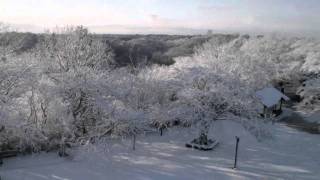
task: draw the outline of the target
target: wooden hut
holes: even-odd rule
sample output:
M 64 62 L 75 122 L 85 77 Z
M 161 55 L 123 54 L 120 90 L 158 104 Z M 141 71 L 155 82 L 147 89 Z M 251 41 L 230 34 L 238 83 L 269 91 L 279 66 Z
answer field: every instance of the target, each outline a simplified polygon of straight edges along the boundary
M 284 94 L 284 90 L 283 89 L 280 91 L 277 89 L 273 87 L 269 87 L 265 88 L 256 92 L 256 97 L 259 99 L 263 106 L 263 112 L 261 115 L 264 117 L 269 117 L 276 116 L 282 113 L 282 106 L 284 101 L 288 101 L 291 99 Z

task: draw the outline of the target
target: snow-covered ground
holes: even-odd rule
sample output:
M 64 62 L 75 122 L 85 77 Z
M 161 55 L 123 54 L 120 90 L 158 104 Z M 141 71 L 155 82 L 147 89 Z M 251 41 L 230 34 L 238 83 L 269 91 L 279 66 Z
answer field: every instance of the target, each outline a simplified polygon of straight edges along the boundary
M 309 134 L 292 129 L 281 124 L 276 124 L 272 126 L 273 139 L 259 142 L 238 124 L 231 121 L 218 121 L 213 128 L 212 135 L 219 139 L 221 143 L 215 150 L 206 152 L 185 148 L 184 144 L 196 136 L 197 132 L 186 129 L 175 128 L 165 132 L 163 137 L 156 134 L 145 136 L 139 136 L 137 140 L 136 151 L 131 150 L 131 140 L 114 141 L 103 145 L 80 149 L 74 152 L 73 158 L 59 158 L 53 153 L 19 157 L 5 160 L 4 165 L 0 168 L 1 180 L 107 180 L 127 179 L 138 180 L 161 179 L 181 179 L 186 180 L 217 179 L 219 180 L 228 179 L 312 179 L 316 180 L 320 179 L 320 160 L 319 156 L 320 150 L 320 136 Z M 235 140 L 235 136 L 240 136 L 240 140 L 238 164 L 238 170 L 232 170 L 234 158 Z
M 320 124 L 320 109 L 319 111 L 314 113 L 311 115 L 306 117 L 305 119 L 310 122 L 316 122 Z

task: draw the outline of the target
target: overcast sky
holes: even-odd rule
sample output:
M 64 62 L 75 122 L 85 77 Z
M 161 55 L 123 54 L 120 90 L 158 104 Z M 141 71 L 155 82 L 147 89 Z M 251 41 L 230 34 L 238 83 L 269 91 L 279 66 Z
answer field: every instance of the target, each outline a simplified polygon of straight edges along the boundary
M 202 30 L 212 29 L 218 31 L 263 31 L 270 32 L 274 31 L 283 32 L 320 32 L 320 0 L 0 0 L 0 21 L 7 23 L 13 24 L 22 30 L 37 31 L 47 28 L 51 28 L 55 26 L 76 25 L 82 25 L 90 27 L 92 31 L 103 33 L 154 33 L 190 33 Z

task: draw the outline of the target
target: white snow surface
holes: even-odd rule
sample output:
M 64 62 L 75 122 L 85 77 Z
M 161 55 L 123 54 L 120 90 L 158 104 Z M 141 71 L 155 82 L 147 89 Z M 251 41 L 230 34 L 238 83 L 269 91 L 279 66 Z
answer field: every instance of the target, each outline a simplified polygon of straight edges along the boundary
M 320 125 L 320 110 L 316 112 L 315 112 L 308 116 L 304 116 L 305 120 L 309 121 L 310 122 L 319 123 Z
M 285 95 L 273 87 L 268 87 L 266 88 L 265 88 L 256 92 L 256 96 L 258 97 L 262 104 L 268 107 L 271 107 L 277 104 L 281 99 L 282 98 L 287 101 L 290 99 Z
M 131 150 L 131 140 L 128 139 L 108 141 L 108 143 L 97 143 L 100 145 L 93 145 L 86 148 L 80 148 L 74 151 L 72 158 L 60 158 L 54 153 L 45 153 L 28 156 L 23 156 L 4 160 L 4 164 L 0 168 L 0 173 L 2 180 L 124 180 L 149 180 L 153 179 L 158 180 L 162 179 L 171 180 L 181 179 L 186 180 L 198 180 L 251 179 L 305 179 L 318 180 L 320 177 L 320 160 L 319 156 L 320 148 L 320 140 L 319 135 L 313 135 L 298 131 L 281 124 L 270 125 L 275 136 L 271 139 L 259 142 L 238 123 L 231 121 L 217 121 L 212 129 L 210 137 L 214 137 L 220 141 L 220 145 L 213 151 L 207 151 L 207 152 L 186 148 L 185 143 L 193 139 L 198 134 L 195 130 L 188 128 L 174 128 L 164 132 L 164 136 L 160 136 L 156 134 L 137 137 L 136 151 Z M 232 167 L 234 162 L 235 136 L 240 136 L 238 167 L 235 171 Z

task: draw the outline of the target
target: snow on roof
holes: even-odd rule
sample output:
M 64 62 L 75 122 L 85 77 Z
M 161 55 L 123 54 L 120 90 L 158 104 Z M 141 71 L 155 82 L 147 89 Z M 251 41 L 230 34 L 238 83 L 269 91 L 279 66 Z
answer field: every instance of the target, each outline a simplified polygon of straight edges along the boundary
M 278 90 L 276 88 L 272 87 L 267 87 L 269 88 L 265 88 L 256 92 L 256 95 L 260 101 L 261 101 L 263 105 L 267 106 L 268 108 L 273 106 L 277 104 L 281 99 L 282 98 L 287 101 L 289 100 L 289 98 Z

